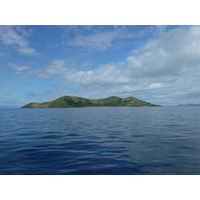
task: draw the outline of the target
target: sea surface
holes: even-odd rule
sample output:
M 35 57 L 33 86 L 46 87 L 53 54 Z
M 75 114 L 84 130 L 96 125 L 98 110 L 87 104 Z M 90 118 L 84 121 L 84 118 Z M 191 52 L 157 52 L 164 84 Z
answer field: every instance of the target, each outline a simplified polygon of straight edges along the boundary
M 80 108 L 37 108 L 33 109 L 11 108 L 0 108 L 0 175 L 200 175 L 200 106 L 181 106 L 179 107 L 124 107 Z

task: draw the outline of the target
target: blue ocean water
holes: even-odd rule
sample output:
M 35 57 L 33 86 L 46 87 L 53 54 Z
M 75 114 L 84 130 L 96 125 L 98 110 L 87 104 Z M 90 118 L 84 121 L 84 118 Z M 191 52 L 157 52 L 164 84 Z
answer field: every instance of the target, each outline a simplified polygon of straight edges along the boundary
M 37 108 L 33 109 L 11 108 L 0 108 L 0 175 L 89 175 L 171 175 L 200 174 L 200 106 L 191 107 L 179 107 L 120 107 L 98 108 Z

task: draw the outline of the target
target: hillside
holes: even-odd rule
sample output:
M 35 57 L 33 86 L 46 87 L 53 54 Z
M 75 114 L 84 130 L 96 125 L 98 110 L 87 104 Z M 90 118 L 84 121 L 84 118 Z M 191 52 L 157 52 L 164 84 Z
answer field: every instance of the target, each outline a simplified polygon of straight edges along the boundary
M 142 107 L 157 106 L 161 106 L 159 105 L 155 105 L 145 101 L 132 97 L 124 98 L 124 99 L 119 97 L 113 96 L 107 98 L 101 99 L 89 99 L 80 97 L 70 96 L 63 96 L 65 97 L 61 97 L 55 100 L 50 102 L 38 103 L 30 103 L 22 107 L 23 108 L 50 108 L 77 107 Z

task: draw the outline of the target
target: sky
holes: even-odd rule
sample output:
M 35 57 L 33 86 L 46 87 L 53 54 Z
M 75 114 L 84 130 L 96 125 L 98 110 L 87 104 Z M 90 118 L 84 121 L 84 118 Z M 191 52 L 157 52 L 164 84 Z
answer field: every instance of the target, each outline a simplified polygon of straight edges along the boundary
M 123 98 L 131 96 L 156 104 L 160 104 L 166 106 L 191 103 L 196 104 L 200 104 L 200 26 L 137 25 L 113 25 L 14 25 L 1 25 L 0 31 L 0 106 L 9 106 L 14 105 L 21 106 L 31 102 L 42 102 L 51 101 L 66 95 L 95 99 L 116 96 Z

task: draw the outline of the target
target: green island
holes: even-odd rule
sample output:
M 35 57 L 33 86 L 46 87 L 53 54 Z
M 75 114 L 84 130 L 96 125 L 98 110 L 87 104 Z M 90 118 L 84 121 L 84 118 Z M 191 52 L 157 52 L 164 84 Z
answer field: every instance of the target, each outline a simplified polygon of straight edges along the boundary
M 107 98 L 101 99 L 89 99 L 80 97 L 70 96 L 63 96 L 65 97 L 61 97 L 53 101 L 41 103 L 30 103 L 26 105 L 25 105 L 21 108 L 59 108 L 78 107 L 150 107 L 160 106 L 162 105 L 157 105 L 132 97 L 124 98 L 124 99 L 119 97 L 113 96 Z

